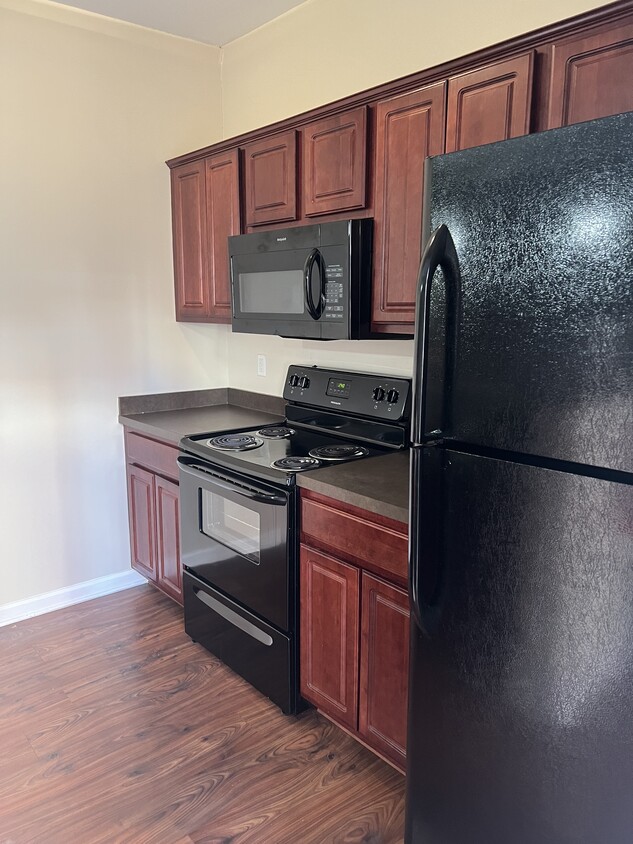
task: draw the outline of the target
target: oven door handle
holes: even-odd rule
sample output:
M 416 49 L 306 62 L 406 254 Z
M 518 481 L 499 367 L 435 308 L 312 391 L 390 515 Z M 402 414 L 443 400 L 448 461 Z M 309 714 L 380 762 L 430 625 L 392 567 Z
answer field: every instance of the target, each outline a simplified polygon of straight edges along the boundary
M 247 498 L 260 503 L 283 506 L 287 504 L 287 496 L 270 493 L 264 493 L 259 489 L 237 480 L 229 479 L 213 471 L 195 459 L 180 455 L 177 460 L 180 471 L 195 478 L 199 481 L 211 480 L 214 485 L 224 490 Z

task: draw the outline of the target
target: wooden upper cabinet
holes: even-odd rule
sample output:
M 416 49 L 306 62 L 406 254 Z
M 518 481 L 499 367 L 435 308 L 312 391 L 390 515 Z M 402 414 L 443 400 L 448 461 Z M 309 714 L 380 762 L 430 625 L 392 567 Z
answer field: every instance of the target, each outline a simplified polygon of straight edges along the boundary
M 361 651 L 359 717 L 359 733 L 364 739 L 401 768 L 405 767 L 406 759 L 409 647 L 409 600 L 407 592 L 363 571 L 362 575 L 361 624 Z
M 273 135 L 244 146 L 245 172 L 245 214 L 247 227 L 294 220 L 297 218 L 297 132 L 292 130 Z
M 530 131 L 534 54 L 532 50 L 526 54 L 492 64 L 485 67 L 452 77 L 448 83 L 446 152 L 451 152 L 524 135 Z
M 422 217 L 424 186 L 424 161 L 427 156 L 440 154 L 444 151 L 446 83 L 442 82 L 421 88 L 416 91 L 387 99 L 376 104 L 374 232 L 374 251 L 372 303 L 372 330 L 379 331 L 393 330 L 412 333 L 415 309 L 415 286 L 422 247 Z
M 230 322 L 231 314 L 227 236 L 240 233 L 239 168 L 238 150 L 236 149 L 174 168 L 171 172 L 172 196 L 172 213 L 176 315 L 177 320 L 203 322 Z
M 363 106 L 347 112 L 319 120 L 304 127 L 302 131 L 303 143 L 303 194 L 304 212 L 307 217 L 361 208 L 365 207 L 366 193 L 367 106 Z
M 629 22 L 616 26 L 596 28 L 553 45 L 550 86 L 550 93 L 547 128 L 555 128 L 623 112 L 633 110 L 633 23 Z
M 227 237 L 240 233 L 239 169 L 239 157 L 237 148 L 206 158 L 206 232 L 208 287 L 208 317 L 215 322 L 231 322 L 230 276 Z
M 209 290 L 207 282 L 207 253 L 205 241 L 206 223 L 205 162 L 200 160 L 174 168 L 171 172 L 173 244 L 176 317 L 180 320 L 206 320 L 209 308 Z

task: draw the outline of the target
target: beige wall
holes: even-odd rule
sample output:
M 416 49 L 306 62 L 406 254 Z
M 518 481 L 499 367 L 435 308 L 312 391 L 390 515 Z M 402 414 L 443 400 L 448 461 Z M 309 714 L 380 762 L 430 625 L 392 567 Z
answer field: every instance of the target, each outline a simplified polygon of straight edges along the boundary
M 0 606 L 28 597 L 129 569 L 125 483 L 121 429 L 117 422 L 118 395 L 226 385 L 226 327 L 183 326 L 174 320 L 168 171 L 164 159 L 221 138 L 221 97 L 218 50 L 55 6 L 22 0 L 0 0 Z
M 224 107 L 224 136 L 229 137 L 434 65 L 601 5 L 590 0 L 518 0 L 514 2 L 450 0 L 432 4 L 411 0 L 310 0 L 301 6 L 256 31 L 227 45 L 222 52 L 222 80 Z M 412 343 L 404 341 L 315 343 L 262 337 L 233 335 L 229 339 L 230 384 L 271 393 L 279 391 L 288 363 L 315 363 L 381 372 L 411 374 Z M 268 356 L 268 377 L 256 376 L 257 353 Z
M 224 134 L 229 137 L 329 102 L 378 84 L 460 56 L 603 4 L 589 0 L 517 0 L 511 2 L 496 0 L 447 0 L 431 3 L 420 0 L 309 0 L 300 6 L 250 34 L 224 46 L 222 53 L 222 82 L 224 102 Z

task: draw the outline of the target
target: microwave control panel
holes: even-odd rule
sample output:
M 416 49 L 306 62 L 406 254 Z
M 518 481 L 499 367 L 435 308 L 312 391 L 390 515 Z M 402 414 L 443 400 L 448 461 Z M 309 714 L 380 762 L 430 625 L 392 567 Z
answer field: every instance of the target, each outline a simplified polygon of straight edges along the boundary
M 344 269 L 343 265 L 329 262 L 326 268 L 325 297 L 325 306 L 322 318 L 335 321 L 344 319 L 345 313 L 344 274 Z

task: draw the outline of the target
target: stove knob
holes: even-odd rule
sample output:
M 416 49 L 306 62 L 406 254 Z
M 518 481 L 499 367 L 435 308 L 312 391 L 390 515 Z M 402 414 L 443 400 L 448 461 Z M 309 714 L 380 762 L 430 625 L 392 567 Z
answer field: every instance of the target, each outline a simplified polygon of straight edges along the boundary
M 398 391 L 394 389 L 390 389 L 387 394 L 387 400 L 389 404 L 394 404 L 398 401 L 399 395 Z
M 385 396 L 385 390 L 381 387 L 377 387 L 373 390 L 372 397 L 374 401 L 379 402 L 383 400 Z
M 306 376 L 302 376 L 299 380 L 299 386 L 303 389 L 308 388 L 310 384 L 310 379 Z
M 290 376 L 289 382 L 291 387 L 296 387 L 299 383 L 299 377 L 295 374 L 294 374 Z

